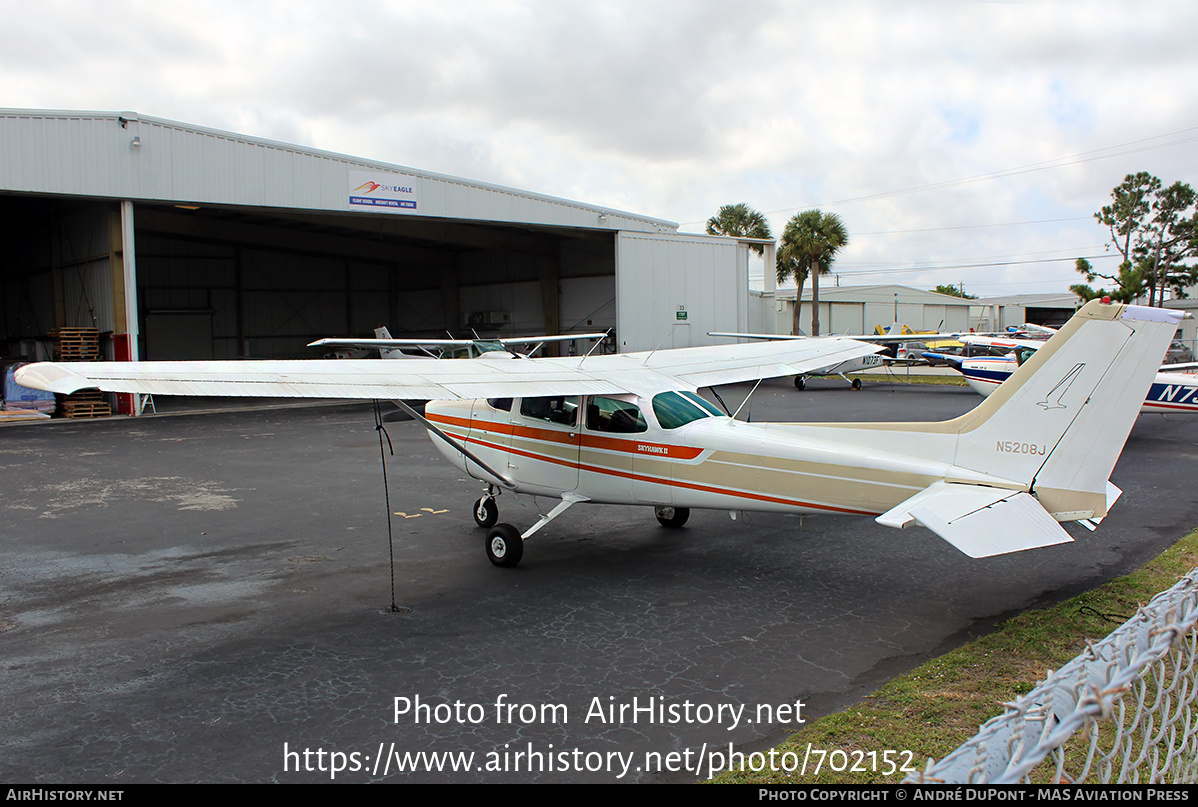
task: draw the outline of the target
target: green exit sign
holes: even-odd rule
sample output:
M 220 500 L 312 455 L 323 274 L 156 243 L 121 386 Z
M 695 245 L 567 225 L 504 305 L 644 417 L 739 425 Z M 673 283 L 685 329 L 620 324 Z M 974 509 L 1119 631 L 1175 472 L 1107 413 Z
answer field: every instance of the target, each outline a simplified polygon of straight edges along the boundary
M 676 312 L 676 321 L 686 321 L 688 318 L 688 312 L 684 310 L 680 310 Z

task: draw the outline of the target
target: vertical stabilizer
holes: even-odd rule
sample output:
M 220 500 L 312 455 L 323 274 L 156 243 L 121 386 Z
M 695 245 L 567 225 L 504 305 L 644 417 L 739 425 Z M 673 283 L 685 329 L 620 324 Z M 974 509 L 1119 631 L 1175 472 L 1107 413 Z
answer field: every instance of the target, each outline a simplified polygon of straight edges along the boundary
M 954 477 L 936 482 L 877 518 L 878 523 L 901 528 L 919 522 L 973 558 L 1070 542 L 1073 538 L 1055 522 L 1080 520 L 1092 529 L 1120 492 L 1108 480 L 1182 314 L 1171 310 L 1090 302 L 976 409 L 958 419 L 926 428 L 907 428 L 914 434 L 925 434 L 930 445 L 934 434 L 955 433 Z M 983 474 L 987 481 L 969 477 Z
M 1038 499 L 1058 521 L 1105 516 L 1107 483 L 1182 313 L 1165 309 L 1091 302 L 1085 306 L 976 410 L 962 418 L 956 457 L 957 466 L 984 472 L 1029 485 Z

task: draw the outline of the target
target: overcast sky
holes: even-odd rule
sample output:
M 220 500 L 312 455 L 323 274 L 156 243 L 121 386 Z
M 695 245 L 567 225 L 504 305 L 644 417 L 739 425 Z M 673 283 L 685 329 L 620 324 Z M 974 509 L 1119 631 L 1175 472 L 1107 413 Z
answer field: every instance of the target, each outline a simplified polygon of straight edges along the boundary
M 1079 255 L 1108 269 L 1107 233 L 1091 218 L 1126 174 L 1141 170 L 1198 187 L 1198 3 L 1188 0 L 1025 2 L 846 2 L 655 0 L 513 0 L 216 2 L 0 0 L 0 107 L 130 111 L 535 191 L 676 221 L 696 233 L 723 203 L 745 202 L 767 213 L 778 236 L 790 215 L 813 206 L 839 213 L 852 240 L 833 268 L 844 285 L 900 282 L 924 288 L 961 282 L 977 296 L 1068 291 Z

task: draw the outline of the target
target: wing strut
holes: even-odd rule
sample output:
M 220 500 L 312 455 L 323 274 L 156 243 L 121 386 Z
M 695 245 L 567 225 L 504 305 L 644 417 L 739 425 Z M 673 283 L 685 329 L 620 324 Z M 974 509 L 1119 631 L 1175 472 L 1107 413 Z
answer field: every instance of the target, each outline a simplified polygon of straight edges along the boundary
M 469 460 L 473 462 L 499 482 L 504 487 L 510 490 L 514 490 L 516 486 L 513 480 L 491 468 L 463 445 L 417 412 L 405 402 L 399 399 L 392 400 L 400 409 L 413 418 L 421 422 L 432 432 L 443 440 Z

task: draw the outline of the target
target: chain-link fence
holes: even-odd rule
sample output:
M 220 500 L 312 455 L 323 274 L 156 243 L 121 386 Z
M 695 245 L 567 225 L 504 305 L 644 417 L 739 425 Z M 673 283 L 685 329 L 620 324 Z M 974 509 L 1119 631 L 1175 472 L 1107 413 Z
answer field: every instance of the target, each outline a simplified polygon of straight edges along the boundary
M 1146 607 L 1104 639 L 1090 647 L 1026 695 L 1009 704 L 1004 714 L 985 723 L 976 735 L 940 762 L 930 762 L 926 770 L 907 782 L 984 783 L 1050 782 L 1065 783 L 1165 783 L 1194 782 L 1198 777 L 1198 716 L 1193 709 L 1198 683 L 1198 572 L 1196 568 L 1170 590 L 1157 595 Z

